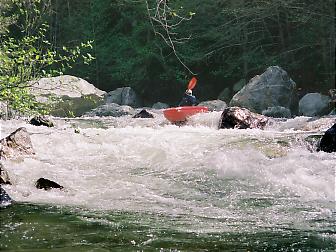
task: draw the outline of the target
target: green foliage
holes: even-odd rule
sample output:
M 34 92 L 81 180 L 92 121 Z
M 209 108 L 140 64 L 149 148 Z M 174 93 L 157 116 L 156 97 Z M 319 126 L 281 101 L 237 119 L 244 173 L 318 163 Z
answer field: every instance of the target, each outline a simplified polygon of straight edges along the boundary
M 10 13 L 10 9 L 12 8 L 11 0 L 1 0 L 0 3 L 0 35 L 6 33 L 8 30 L 8 26 L 14 23 L 16 16 Z
M 181 61 L 198 75 L 198 84 L 194 92 L 199 100 L 214 99 L 225 88 L 232 90 L 233 84 L 242 79 L 248 80 L 252 77 L 263 72 L 269 65 L 279 65 L 285 69 L 301 88 L 311 91 L 325 92 L 334 85 L 335 59 L 334 0 L 284 0 L 280 1 L 274 0 L 265 1 L 257 0 L 193 0 L 160 1 L 154 0 L 141 1 L 127 0 L 112 1 L 108 0 L 59 0 L 55 1 L 21 0 L 12 0 L 16 7 L 10 6 L 11 13 L 1 4 L 10 1 L 1 1 L 0 6 L 0 21 L 14 16 L 20 31 L 10 25 L 11 37 L 15 38 L 10 47 L 13 53 L 5 54 L 5 44 L 11 43 L 9 39 L 1 48 L 1 61 L 11 61 L 13 73 L 7 74 L 12 79 L 4 81 L 17 84 L 23 79 L 35 79 L 41 76 L 56 75 L 60 72 L 85 78 L 99 88 L 108 91 L 124 86 L 130 86 L 150 102 L 161 101 L 173 104 L 178 102 L 191 76 L 190 72 L 182 65 Z M 163 23 L 156 22 L 148 16 L 162 18 Z M 92 41 L 89 46 L 84 45 L 77 47 L 83 41 Z M 165 16 L 158 16 L 157 4 L 165 8 L 158 11 Z M 23 69 L 13 59 L 25 62 Z M 35 48 L 36 52 L 23 46 L 25 43 Z M 50 55 L 46 62 L 42 62 L 49 49 Z M 50 23 L 49 27 L 40 26 L 46 22 Z M 33 8 L 26 7 L 33 2 Z M 165 24 L 171 27 L 165 30 Z M 40 35 L 42 27 L 44 36 Z M 86 49 L 91 49 L 87 55 Z M 34 67 L 29 66 L 33 62 Z
M 87 64 L 94 58 L 84 50 L 92 48 L 92 40 L 71 48 L 64 47 L 56 50 L 47 39 L 46 34 L 49 27 L 45 24 L 41 24 L 37 31 L 36 30 L 34 35 L 24 36 L 21 38 L 13 38 L 7 35 L 1 37 L 2 42 L 0 46 L 0 101 L 4 101 L 12 109 L 25 114 L 33 112 L 48 113 L 48 108 L 45 104 L 39 103 L 29 91 L 29 87 L 33 85 L 35 81 L 43 77 L 48 77 L 60 75 L 80 58 Z M 21 12 L 26 15 L 30 10 L 24 9 L 19 5 Z M 40 0 L 35 2 L 40 5 Z

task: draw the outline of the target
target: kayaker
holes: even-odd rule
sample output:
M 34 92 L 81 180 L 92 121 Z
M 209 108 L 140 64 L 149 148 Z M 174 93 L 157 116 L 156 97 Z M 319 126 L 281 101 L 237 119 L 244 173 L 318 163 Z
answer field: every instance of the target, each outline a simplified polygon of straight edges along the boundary
M 193 94 L 192 96 L 192 91 L 191 89 L 187 89 L 180 103 L 179 102 L 179 106 L 193 106 L 197 105 L 197 101 L 195 96 Z

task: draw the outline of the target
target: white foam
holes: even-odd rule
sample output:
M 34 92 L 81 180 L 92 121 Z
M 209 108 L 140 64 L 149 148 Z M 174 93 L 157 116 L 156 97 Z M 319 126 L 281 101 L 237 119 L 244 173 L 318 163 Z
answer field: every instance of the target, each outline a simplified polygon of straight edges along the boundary
M 302 136 L 299 132 L 293 139 L 294 131 L 287 132 L 271 130 L 219 130 L 213 126 L 218 114 L 214 113 L 210 123 L 198 125 L 196 118 L 184 127 L 167 124 L 148 126 L 149 120 L 140 121 L 140 125 L 136 125 L 136 119 L 126 118 L 113 119 L 122 127 L 112 126 L 106 129 L 96 128 L 81 128 L 79 134 L 74 133 L 74 129 L 69 122 L 57 121 L 57 128 L 36 127 L 19 121 L 9 121 L 2 125 L 3 135 L 7 134 L 20 126 L 25 126 L 30 133 L 36 156 L 19 161 L 4 161 L 14 185 L 5 187 L 14 200 L 29 202 L 81 206 L 97 209 L 109 209 L 160 212 L 171 214 L 180 214 L 232 218 L 239 212 L 241 201 L 253 198 L 279 200 L 285 200 L 290 205 L 291 200 L 298 201 L 321 210 L 321 214 L 325 214 L 335 199 L 335 173 L 336 153 L 311 152 L 294 139 Z M 46 191 L 35 189 L 34 182 L 41 177 L 48 178 L 64 186 L 64 191 L 56 190 Z M 276 204 L 269 212 L 270 216 L 278 213 L 280 206 Z M 277 140 L 286 138 L 289 142 L 288 146 L 278 145 Z M 271 158 L 268 154 L 269 149 L 282 154 Z M 103 119 L 107 123 L 111 123 L 111 119 Z M 264 218 L 257 213 L 257 218 Z

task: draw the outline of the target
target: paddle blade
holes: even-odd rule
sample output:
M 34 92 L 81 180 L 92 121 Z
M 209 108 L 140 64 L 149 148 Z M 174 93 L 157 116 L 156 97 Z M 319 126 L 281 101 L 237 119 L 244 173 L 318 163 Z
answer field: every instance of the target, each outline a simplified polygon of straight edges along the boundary
M 197 80 L 194 76 L 190 81 L 188 85 L 188 89 L 192 90 L 196 85 Z

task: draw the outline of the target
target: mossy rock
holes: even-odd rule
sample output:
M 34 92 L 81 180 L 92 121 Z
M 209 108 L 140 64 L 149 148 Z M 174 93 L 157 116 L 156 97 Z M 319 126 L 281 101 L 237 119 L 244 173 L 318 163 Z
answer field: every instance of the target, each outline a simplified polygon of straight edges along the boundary
M 64 96 L 58 101 L 52 104 L 50 114 L 54 116 L 61 117 L 78 117 L 91 110 L 103 104 L 104 102 L 103 98 L 99 97 L 95 95 L 84 95 L 86 96 L 72 98 L 65 96 Z

